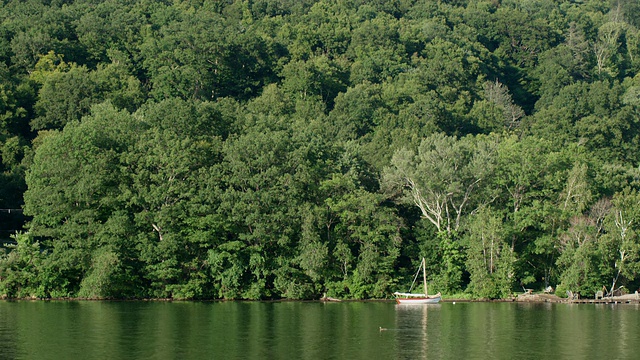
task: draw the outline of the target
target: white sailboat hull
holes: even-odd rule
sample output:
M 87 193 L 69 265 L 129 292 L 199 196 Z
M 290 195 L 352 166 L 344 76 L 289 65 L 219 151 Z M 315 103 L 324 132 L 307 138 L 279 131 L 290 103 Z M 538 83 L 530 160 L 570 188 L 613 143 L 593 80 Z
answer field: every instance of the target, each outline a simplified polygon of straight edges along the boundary
M 397 304 L 408 305 L 433 304 L 438 303 L 441 299 L 441 294 L 439 293 L 435 295 L 427 296 L 423 294 L 410 294 L 396 293 L 396 300 Z

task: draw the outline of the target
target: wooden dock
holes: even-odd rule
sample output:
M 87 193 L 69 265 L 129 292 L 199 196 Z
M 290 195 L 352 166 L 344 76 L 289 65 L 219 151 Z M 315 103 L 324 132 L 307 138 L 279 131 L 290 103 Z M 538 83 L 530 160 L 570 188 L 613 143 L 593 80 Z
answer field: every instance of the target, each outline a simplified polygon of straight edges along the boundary
M 521 302 L 546 302 L 557 303 L 580 304 L 609 304 L 613 305 L 620 304 L 640 304 L 640 294 L 631 294 L 619 296 L 598 298 L 599 299 L 587 298 L 579 298 L 575 299 L 561 298 L 555 295 L 547 294 L 530 294 L 526 293 L 518 296 L 516 301 Z
M 619 296 L 617 297 L 606 298 L 594 299 L 580 299 L 566 300 L 567 303 L 586 304 L 614 304 L 612 305 L 619 304 L 640 304 L 640 299 L 633 297 L 634 298 L 623 296 Z

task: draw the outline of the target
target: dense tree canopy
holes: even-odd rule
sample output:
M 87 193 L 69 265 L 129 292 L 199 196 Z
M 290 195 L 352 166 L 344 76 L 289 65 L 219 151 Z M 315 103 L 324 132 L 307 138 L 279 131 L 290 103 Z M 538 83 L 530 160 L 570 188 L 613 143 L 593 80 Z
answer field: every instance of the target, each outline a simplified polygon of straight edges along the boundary
M 135 0 L 79 1 L 8 0 L 0 8 L 0 185 L 0 297 L 163 298 L 186 299 L 316 299 L 324 295 L 342 298 L 385 298 L 409 285 L 415 265 L 425 256 L 432 289 L 484 298 L 508 297 L 523 287 L 594 294 L 597 290 L 638 289 L 640 277 L 640 5 L 632 0 L 595 1 L 507 0 L 498 1 L 362 0 L 141 1 Z

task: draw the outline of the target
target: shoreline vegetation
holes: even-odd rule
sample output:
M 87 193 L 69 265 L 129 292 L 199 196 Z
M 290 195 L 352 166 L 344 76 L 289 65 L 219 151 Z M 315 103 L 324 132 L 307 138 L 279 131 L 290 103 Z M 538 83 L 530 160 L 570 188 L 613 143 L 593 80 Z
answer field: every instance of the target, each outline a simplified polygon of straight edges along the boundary
M 510 299 L 521 289 L 555 288 L 557 294 L 580 294 L 584 297 L 632 292 L 640 287 L 640 4 L 637 0 L 379 0 L 189 0 L 176 2 L 160 0 L 6 0 L 0 8 L 0 237 L 0 298 L 67 298 L 229 300 L 379 299 L 410 288 L 417 259 L 425 258 L 429 291 L 480 299 Z
M 440 302 L 447 303 L 486 302 L 515 302 L 538 303 L 591 304 L 640 304 L 640 296 L 637 294 L 631 294 L 607 297 L 595 299 L 589 298 L 580 298 L 572 299 L 560 297 L 554 294 L 545 293 L 541 294 L 532 293 L 530 294 L 519 294 L 509 298 L 495 299 L 460 297 L 453 296 L 449 297 L 443 297 Z M 329 297 L 325 297 L 315 300 L 308 299 L 304 300 L 296 299 L 254 300 L 239 300 L 217 299 L 196 300 L 164 298 L 130 299 L 96 298 L 75 298 L 71 297 L 67 298 L 11 298 L 1 297 L 0 301 L 109 301 L 113 301 L 117 302 L 121 301 L 146 302 L 175 302 L 192 301 L 199 302 L 238 301 L 242 302 L 246 301 L 291 302 L 382 302 L 396 303 L 394 299 L 340 299 Z

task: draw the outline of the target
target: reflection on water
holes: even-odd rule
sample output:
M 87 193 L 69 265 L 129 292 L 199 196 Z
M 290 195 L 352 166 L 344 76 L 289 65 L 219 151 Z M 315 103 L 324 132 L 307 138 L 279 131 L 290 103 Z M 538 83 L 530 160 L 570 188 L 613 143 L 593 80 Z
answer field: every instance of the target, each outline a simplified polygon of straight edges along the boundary
M 10 311 L 8 307 L 1 306 L 1 302 L 0 304 L 0 359 L 9 359 L 16 358 L 17 356 L 16 346 L 18 341 L 16 336 L 15 329 L 11 328 L 10 324 L 17 322 L 15 318 L 16 314 Z
M 614 358 L 634 358 L 640 349 L 637 339 L 640 334 L 640 308 L 636 305 L 587 305 L 515 303 L 446 303 L 438 305 L 418 306 L 396 306 L 396 326 L 388 329 L 388 336 L 394 338 L 397 358 L 462 359 L 539 359 L 544 357 L 578 359 L 593 358 L 595 354 L 608 355 Z
M 112 358 L 117 359 L 247 359 L 487 359 L 594 358 L 596 354 L 616 358 L 632 358 L 639 353 L 640 309 L 635 305 L 590 305 L 491 303 L 444 303 L 432 305 L 399 305 L 389 302 L 345 302 L 339 303 L 289 302 L 59 302 L 0 301 L 0 359 Z
M 439 343 L 439 334 L 433 325 L 430 326 L 433 330 L 429 328 L 429 324 L 436 324 L 439 323 L 440 310 L 441 304 L 426 304 L 422 305 L 396 305 L 396 328 L 391 330 L 398 332 L 396 337 L 397 345 L 397 353 L 399 358 L 415 358 L 422 359 L 439 354 L 437 345 L 430 345 Z

